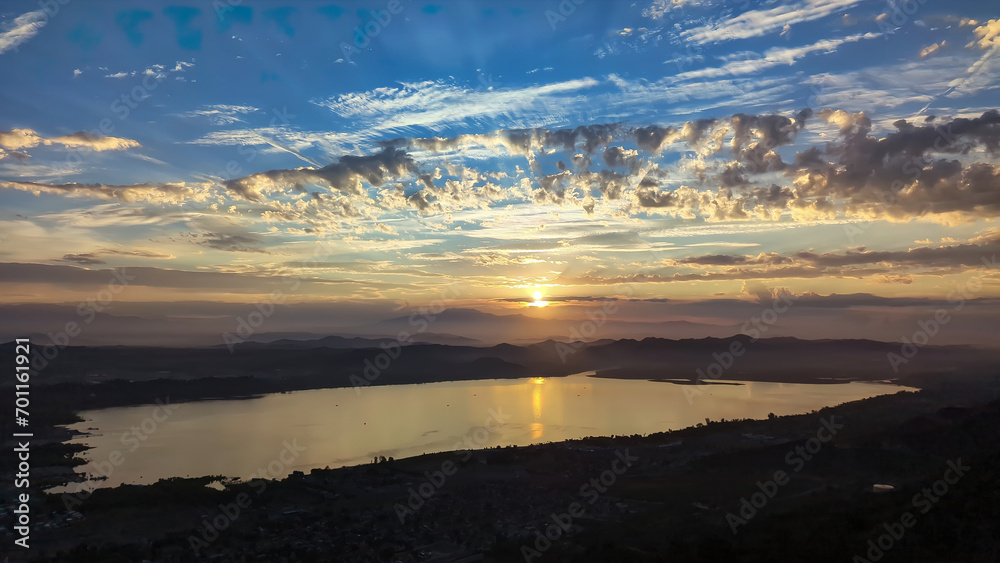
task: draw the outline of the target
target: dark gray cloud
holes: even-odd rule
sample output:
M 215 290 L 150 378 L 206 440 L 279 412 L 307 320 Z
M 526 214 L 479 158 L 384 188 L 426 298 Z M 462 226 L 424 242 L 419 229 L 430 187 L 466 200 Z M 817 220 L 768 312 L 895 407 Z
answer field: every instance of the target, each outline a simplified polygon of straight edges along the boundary
M 96 253 L 80 253 L 78 254 L 65 254 L 61 260 L 75 263 L 83 265 L 96 265 L 105 264 L 106 262 L 100 259 Z
M 358 195 L 363 193 L 362 180 L 373 186 L 382 186 L 389 180 L 401 178 L 416 173 L 417 169 L 412 158 L 402 149 L 388 147 L 378 153 L 368 156 L 344 156 L 336 163 L 320 168 L 279 169 L 258 173 L 224 182 L 226 188 L 251 201 L 262 201 L 262 192 L 273 190 L 282 191 L 289 188 L 305 192 L 308 185 L 321 185 L 343 193 Z
M 100 257 L 110 255 L 137 257 L 145 258 L 166 259 L 173 258 L 173 255 L 159 253 L 145 250 L 127 250 L 102 248 L 96 251 L 84 253 L 66 254 L 59 261 L 71 262 L 82 265 L 97 265 L 106 264 L 106 261 Z
M 602 157 L 606 165 L 610 167 L 625 167 L 634 171 L 638 166 L 636 155 L 636 151 L 630 151 L 622 147 L 612 146 L 606 148 L 603 153 Z
M 634 132 L 635 141 L 638 147 L 643 150 L 652 153 L 659 153 L 662 148 L 668 143 L 675 130 L 669 127 L 662 127 L 653 125 L 651 126 L 637 128 Z
M 268 171 L 225 182 L 228 189 L 251 200 L 262 200 L 266 191 L 292 189 L 304 191 L 307 185 L 318 184 L 354 198 L 324 205 L 336 217 L 360 217 L 368 205 L 410 206 L 424 214 L 444 212 L 488 202 L 529 197 L 538 204 L 575 205 L 593 214 L 597 198 L 626 201 L 625 213 L 650 212 L 684 217 L 705 216 L 718 220 L 776 219 L 786 213 L 803 220 L 858 215 L 897 219 L 951 213 L 973 217 L 1000 216 L 1000 168 L 980 155 L 1000 156 L 1000 113 L 991 110 L 976 118 L 895 123 L 896 130 L 881 137 L 872 134 L 872 122 L 866 115 L 824 110 L 816 114 L 807 108 L 791 116 L 736 114 L 726 119 L 700 119 L 676 127 L 657 125 L 630 127 L 615 123 L 551 130 L 543 128 L 505 130 L 443 138 L 400 138 L 382 142 L 383 150 L 372 156 L 346 156 L 328 167 Z M 479 171 L 473 182 L 455 173 L 441 181 L 442 173 L 420 173 L 407 150 L 452 151 L 477 145 L 528 158 L 531 193 L 496 186 L 485 188 L 488 171 Z M 795 142 L 808 120 L 837 124 L 840 133 L 823 145 L 800 149 L 789 162 L 784 162 L 777 149 Z M 370 197 L 365 185 L 379 187 L 391 180 L 410 181 L 415 190 L 391 201 Z M 655 158 L 668 147 L 678 153 L 695 150 L 699 156 L 680 172 L 664 167 Z M 552 164 L 556 169 L 543 174 L 541 157 L 557 151 L 576 154 Z M 735 159 L 727 160 L 718 155 L 728 145 Z M 697 176 L 699 189 L 690 188 L 689 173 Z M 293 216 L 286 210 L 274 209 L 275 217 Z M 601 148 L 600 159 L 590 158 Z
M 882 210 L 895 217 L 914 216 L 954 212 L 991 217 L 1000 213 L 1000 171 L 995 165 L 985 162 L 975 162 L 964 165 L 956 158 L 944 158 L 934 155 L 970 155 L 974 149 L 981 148 L 991 155 L 1000 155 L 1000 112 L 991 110 L 974 119 L 963 118 L 917 126 L 902 120 L 895 122 L 897 130 L 879 139 L 870 135 L 871 123 L 866 117 L 826 116 L 842 124 L 843 142 L 828 145 L 822 152 L 816 146 L 796 154 L 794 169 L 786 173 L 796 177 L 797 198 L 831 198 L 845 200 L 852 207 Z
M 689 264 L 722 266 L 745 265 L 769 265 L 788 264 L 794 261 L 791 259 L 772 252 L 773 253 L 761 253 L 756 256 L 724 255 L 708 255 L 692 257 L 677 260 L 676 262 L 682 264 Z
M 661 208 L 674 207 L 678 204 L 678 200 L 674 196 L 673 192 L 669 191 L 661 191 L 654 181 L 645 178 L 640 184 L 636 191 L 636 195 L 638 203 L 641 207 L 650 208 Z
M 793 119 L 779 115 L 758 115 L 736 114 L 730 119 L 734 130 L 732 142 L 733 154 L 739 154 L 743 146 L 758 140 L 768 150 L 791 143 L 799 129 L 798 124 Z
M 761 266 L 792 265 L 834 275 L 842 275 L 846 272 L 857 274 L 862 271 L 867 275 L 879 274 L 883 270 L 848 270 L 847 267 L 880 265 L 884 267 L 917 269 L 926 268 L 979 268 L 985 266 L 984 261 L 992 264 L 993 257 L 1000 252 L 1000 234 L 977 244 L 963 244 L 935 247 L 924 246 L 906 250 L 872 251 L 862 248 L 839 252 L 816 253 L 809 251 L 803 251 L 787 256 L 772 252 L 755 255 L 701 255 L 673 260 L 672 264 L 728 267 L 733 266 Z M 762 273 L 773 272 L 778 270 L 762 269 Z M 738 270 L 740 274 L 747 270 Z
M 35 182 L 7 181 L 0 180 L 0 187 L 14 189 L 36 193 L 49 193 L 93 197 L 101 199 L 115 199 L 125 202 L 147 202 L 162 203 L 169 202 L 178 203 L 186 201 L 204 201 L 209 194 L 209 190 L 199 186 L 191 186 L 181 183 L 144 183 L 129 185 L 112 185 L 92 183 L 88 184 L 73 183 L 57 184 L 48 184 Z
M 0 263 L 0 283 L 28 283 L 47 284 L 78 289 L 101 288 L 116 278 L 117 271 L 126 272 L 128 285 L 169 288 L 223 290 L 238 293 L 254 293 L 269 292 L 276 287 L 291 288 L 297 278 L 278 275 L 258 275 L 234 273 L 177 270 L 151 267 L 130 267 L 122 269 L 87 269 L 75 266 L 26 263 Z M 355 280 L 339 279 L 301 278 L 302 292 L 328 284 L 343 284 L 360 283 Z
M 263 240 L 255 235 L 247 233 L 224 233 L 209 232 L 205 233 L 191 234 L 196 243 L 214 249 L 233 252 L 266 252 L 263 248 Z
M 981 245 L 969 244 L 935 247 L 922 247 L 898 251 L 870 251 L 862 249 L 840 253 L 825 253 L 819 254 L 807 251 L 799 252 L 794 255 L 796 259 L 821 267 L 834 266 L 833 267 L 883 263 L 923 267 L 953 267 L 957 266 L 974 267 L 982 267 L 984 259 L 988 260 L 1000 251 L 1000 236 Z

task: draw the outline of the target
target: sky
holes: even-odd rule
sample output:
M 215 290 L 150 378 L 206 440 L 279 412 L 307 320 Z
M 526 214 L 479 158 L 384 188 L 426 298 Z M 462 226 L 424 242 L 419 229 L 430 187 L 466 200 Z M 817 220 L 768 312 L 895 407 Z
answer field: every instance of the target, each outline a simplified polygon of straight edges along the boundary
M 815 334 L 848 336 L 905 306 L 954 308 L 956 290 L 968 304 L 961 315 L 996 319 L 1000 282 L 994 256 L 1000 245 L 1000 56 L 1000 12 L 993 3 L 854 0 L 453 1 L 283 2 L 221 0 L 188 4 L 14 0 L 0 6 L 0 305 L 75 305 L 95 296 L 122 267 L 132 277 L 107 307 L 112 314 L 197 316 L 211 305 L 232 305 L 212 316 L 233 319 L 256 302 L 314 305 L 359 325 L 444 299 L 451 306 L 543 317 L 583 318 L 599 301 L 619 299 L 622 318 L 738 323 L 744 310 L 725 316 L 726 304 L 764 303 L 780 294 L 806 296 L 837 330 Z M 871 335 L 897 340 L 912 318 Z

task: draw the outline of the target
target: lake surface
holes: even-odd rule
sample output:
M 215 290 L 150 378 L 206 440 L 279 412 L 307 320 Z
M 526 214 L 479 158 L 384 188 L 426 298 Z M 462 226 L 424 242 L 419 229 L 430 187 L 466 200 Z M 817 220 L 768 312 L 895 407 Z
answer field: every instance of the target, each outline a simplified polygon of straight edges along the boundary
M 770 412 L 780 415 L 801 413 L 854 400 L 891 393 L 907 388 L 880 383 L 812 384 L 754 383 L 702 386 L 703 393 L 688 400 L 684 390 L 692 387 L 662 382 L 594 378 L 579 374 L 563 378 L 465 381 L 361 388 L 320 389 L 269 395 L 255 399 L 207 401 L 177 404 L 171 413 L 152 405 L 102 409 L 80 413 L 84 421 L 69 427 L 87 433 L 71 441 L 93 447 L 81 456 L 89 462 L 76 470 L 88 474 L 110 473 L 109 478 L 87 486 L 106 487 L 126 483 L 147 484 L 162 478 L 218 475 L 245 478 L 258 474 L 280 478 L 294 471 L 368 463 L 376 456 L 402 458 L 427 453 L 502 445 L 523 445 L 591 436 L 645 434 L 686 427 L 709 419 L 766 418 Z M 72 484 L 54 490 L 76 492 L 83 485 Z

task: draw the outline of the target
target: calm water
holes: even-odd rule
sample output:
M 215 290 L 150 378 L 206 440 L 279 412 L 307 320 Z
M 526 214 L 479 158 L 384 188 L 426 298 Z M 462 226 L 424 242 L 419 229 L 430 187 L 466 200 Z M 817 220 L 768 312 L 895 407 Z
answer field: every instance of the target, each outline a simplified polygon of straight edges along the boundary
M 255 399 L 182 403 L 168 416 L 149 405 L 82 412 L 85 421 L 70 427 L 88 434 L 73 440 L 93 447 L 83 454 L 88 464 L 76 468 L 81 473 L 95 473 L 98 467 L 112 468 L 109 479 L 94 484 L 100 487 L 129 483 L 150 483 L 165 477 L 215 475 L 247 478 L 269 467 L 283 476 L 293 471 L 368 463 L 374 456 L 401 457 L 464 448 L 456 444 L 464 439 L 476 446 L 521 445 L 589 436 L 643 434 L 686 427 L 708 419 L 765 418 L 771 411 L 779 415 L 801 413 L 849 401 L 900 391 L 901 387 L 875 383 L 817 385 L 770 383 L 711 386 L 689 403 L 682 386 L 668 383 L 593 378 L 580 374 L 564 378 L 466 381 L 364 388 L 359 396 L 353 388 L 312 390 L 270 395 Z M 286 452 L 286 443 L 304 449 L 294 459 Z M 505 420 L 497 429 L 491 410 Z M 72 483 L 67 489 L 74 492 L 82 485 Z M 489 423 L 492 433 L 480 428 Z

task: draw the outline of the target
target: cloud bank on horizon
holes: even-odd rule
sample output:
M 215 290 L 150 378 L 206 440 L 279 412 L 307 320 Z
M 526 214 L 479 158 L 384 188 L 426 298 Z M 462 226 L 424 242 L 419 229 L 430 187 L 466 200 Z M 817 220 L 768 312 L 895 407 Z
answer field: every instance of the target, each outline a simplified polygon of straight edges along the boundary
M 464 304 L 484 310 L 510 309 L 540 289 L 554 306 L 529 314 L 580 314 L 570 305 L 627 294 L 648 304 L 748 299 L 747 282 L 831 300 L 861 312 L 911 299 L 943 300 L 973 277 L 981 282 L 969 307 L 995 319 L 1000 280 L 994 257 L 1000 245 L 1000 56 L 1000 12 L 973 0 L 948 3 L 842 0 L 722 2 L 718 0 L 457 2 L 395 0 L 333 4 L 260 2 L 128 7 L 109 2 L 59 4 L 58 11 L 30 1 L 7 2 L 0 19 L 0 198 L 0 277 L 6 304 L 75 302 L 92 293 L 111 268 L 133 268 L 143 279 L 119 299 L 128 302 L 253 302 L 290 278 L 303 281 L 292 301 L 420 303 L 436 298 L 445 284 L 461 286 Z M 708 305 L 697 313 L 661 308 L 667 318 L 718 319 Z

